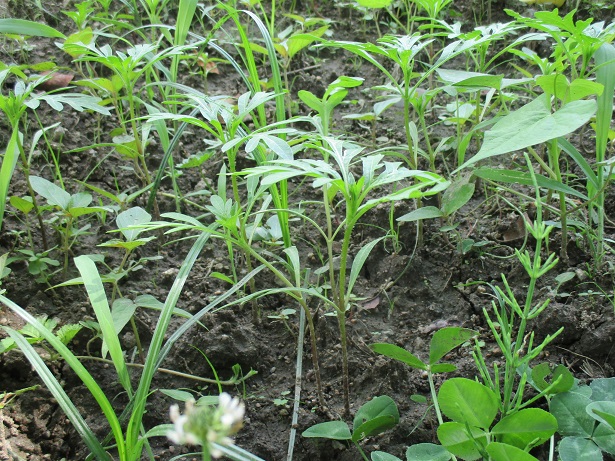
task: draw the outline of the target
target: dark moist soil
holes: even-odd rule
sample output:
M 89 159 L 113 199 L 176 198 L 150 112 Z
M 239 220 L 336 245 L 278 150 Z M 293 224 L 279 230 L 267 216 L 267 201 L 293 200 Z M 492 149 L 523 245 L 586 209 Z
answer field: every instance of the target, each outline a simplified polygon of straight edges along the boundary
M 519 214 L 502 201 L 487 200 L 479 186 L 473 200 L 456 216 L 457 232 L 440 232 L 441 222 L 426 222 L 424 246 L 415 251 L 415 227 L 406 224 L 400 228 L 400 249 L 396 254 L 388 241 L 375 247 L 356 285 L 357 302 L 350 313 L 348 325 L 351 402 L 352 413 L 373 396 L 388 395 L 397 402 L 402 421 L 395 429 L 363 441 L 365 451 L 384 450 L 404 459 L 406 446 L 420 442 L 436 442 L 436 418 L 427 405 L 413 402 L 411 395 L 429 396 L 427 377 L 404 365 L 372 353 L 367 346 L 375 342 L 392 342 L 426 358 L 431 334 L 443 326 L 461 326 L 480 331 L 488 361 L 503 360 L 483 317 L 482 308 L 489 308 L 494 294 L 488 284 L 501 284 L 501 273 L 522 298 L 528 280 L 513 251 L 523 247 L 524 235 Z M 238 445 L 269 461 L 286 459 L 291 423 L 295 378 L 297 315 L 286 321 L 270 318 L 286 308 L 298 308 L 282 295 L 259 299 L 260 321 L 254 322 L 250 305 L 225 309 L 204 316 L 203 327 L 193 328 L 175 346 L 164 367 L 213 380 L 212 365 L 222 380 L 229 378 L 236 363 L 244 375 L 253 369 L 258 373 L 240 385 L 224 389 L 245 399 L 247 411 L 245 426 L 235 440 Z M 553 299 L 546 312 L 532 324 L 538 341 L 563 326 L 564 331 L 537 360 L 567 365 L 580 380 L 613 375 L 615 363 L 613 305 L 597 292 L 601 289 L 613 294 L 613 259 L 607 258 L 612 270 L 589 273 L 593 262 L 580 237 L 574 235 L 569 247 L 570 261 L 560 264 L 539 283 L 536 300 Z M 21 395 L 0 411 L 0 459 L 85 460 L 87 451 L 50 393 L 43 386 Z M 42 107 L 38 112 L 44 126 L 62 122 L 51 135 L 51 145 L 61 154 L 59 166 L 69 192 L 81 191 L 78 179 L 109 191 L 139 186 L 126 161 L 114 153 L 99 164 L 106 151 L 93 149 L 74 153 L 68 151 L 93 144 L 96 130 L 108 133 L 115 127 L 113 117 L 99 118 L 65 109 L 61 114 Z M 342 417 L 343 405 L 338 321 L 314 305 L 321 371 L 328 412 L 319 409 L 307 335 L 304 350 L 302 392 L 297 428 L 299 434 L 315 423 Z M 33 314 L 57 318 L 62 325 L 94 318 L 82 286 L 55 288 L 35 281 L 24 261 L 11 264 L 12 273 L 2 283 L 8 297 Z M 138 257 L 162 257 L 146 263 L 121 284 L 122 293 L 129 298 L 148 293 L 163 302 L 191 243 L 160 238 L 137 251 Z M 306 89 L 321 95 L 327 84 L 342 74 L 366 77 L 365 89 L 383 82 L 370 66 L 352 61 L 345 53 L 321 50 L 292 61 L 293 90 Z M 177 307 L 194 314 L 229 287 L 211 273 L 231 273 L 226 248 L 215 241 L 205 248 L 190 275 Z M 334 8 L 324 4 L 298 2 L 299 13 L 332 18 L 335 38 L 364 41 L 378 38 L 372 22 L 363 22 L 359 14 L 348 7 Z M 47 362 L 101 440 L 109 429 L 85 387 L 62 361 Z M 53 59 L 69 73 L 77 70 L 50 40 L 27 40 L 31 49 L 6 38 L 0 50 L 4 62 L 35 63 Z M 70 25 L 59 11 L 73 9 L 72 1 L 46 1 L 44 14 L 31 2 L 23 0 L 0 1 L 0 15 L 46 22 L 68 34 Z M 360 456 L 356 449 L 343 443 L 303 438 L 298 434 L 293 460 L 357 460 Z M 42 383 L 19 351 L 0 355 L 0 391 L 9 392 Z M 104 223 L 89 218 L 90 232 L 73 247 L 73 254 L 104 253 L 110 266 L 118 265 L 121 254 L 95 245 L 112 238 L 113 218 Z M 183 170 L 179 183 L 183 193 L 214 188 L 222 161 L 216 156 L 200 169 Z M 120 411 L 127 402 L 112 366 L 91 359 L 83 362 Z M 354 237 L 352 253 L 384 233 L 380 226 L 388 222 L 389 207 L 381 207 L 365 217 Z M 24 225 L 9 205 L 0 242 L 1 254 L 27 248 Z M 152 389 L 187 389 L 198 395 L 218 394 L 217 386 L 159 372 Z M 209 93 L 236 96 L 245 91 L 230 66 L 220 66 L 220 75 L 210 74 L 207 83 Z M 144 422 L 146 429 L 169 421 L 169 406 L 174 402 L 159 391 L 151 393 Z M 403 143 L 401 115 L 390 110 L 377 125 L 378 142 Z M 474 377 L 477 371 L 468 349 L 463 347 L 445 357 L 459 369 L 450 376 Z M 135 315 L 140 340 L 147 346 L 157 319 L 156 312 L 140 308 Z M 71 344 L 75 353 L 99 355 L 100 342 L 85 328 Z M 182 158 L 204 150 L 203 134 L 194 129 L 184 135 L 178 154 Z M 454 4 L 465 28 L 471 29 L 480 17 L 479 1 Z M 161 438 L 152 440 L 156 459 L 167 460 L 186 451 Z M 335 130 L 369 140 L 369 130 L 352 121 L 337 119 Z M 520 8 L 516 2 L 493 1 L 492 21 L 507 21 L 503 7 Z M 0 309 L 0 324 L 19 329 L 24 323 L 7 308 Z M 53 171 L 38 151 L 32 173 L 53 179 Z M 170 182 L 164 182 L 159 211 L 174 211 Z M 316 247 L 298 243 L 308 265 L 318 268 Z M 299 242 L 320 243 L 313 231 L 297 222 Z M 11 194 L 24 195 L 25 179 L 18 168 L 11 185 Z M 182 83 L 204 90 L 203 78 L 186 71 Z M 135 349 L 135 334 L 125 331 L 120 338 L 129 356 Z M 157 168 L 163 151 L 153 142 L 149 156 L 152 172 Z M 463 253 L 459 249 L 462 238 L 488 244 Z M 556 290 L 555 275 L 573 271 L 574 278 Z M 6 145 L 10 134 L 6 121 L 0 121 L 0 145 Z M 50 286 L 77 275 L 72 266 L 68 274 L 51 276 Z M 615 217 L 615 196 L 610 190 L 606 209 L 610 218 Z M 350 99 L 369 102 L 370 94 L 353 89 Z M 261 288 L 276 283 L 262 272 L 255 282 Z M 403 203 L 396 208 L 396 217 L 410 211 L 413 204 Z M 439 125 L 434 136 L 450 136 L 452 128 Z M 187 204 L 182 211 L 196 216 L 203 212 Z M 558 233 L 554 234 L 549 250 L 558 252 Z M 27 127 L 30 136 L 38 127 L 32 116 Z M 31 219 L 36 245 L 40 245 L 41 235 Z M 356 112 L 356 107 L 341 108 L 341 114 Z M 311 188 L 297 189 L 310 198 Z M 133 369 L 133 379 L 136 384 L 140 369 Z M 239 277 L 247 271 L 238 261 Z M 299 113 L 308 113 L 307 108 L 298 103 Z M 240 159 L 241 166 L 251 165 L 248 159 Z M 207 198 L 194 199 L 203 206 Z M 144 198 L 133 203 L 144 207 Z M 612 226 L 607 237 L 614 238 Z

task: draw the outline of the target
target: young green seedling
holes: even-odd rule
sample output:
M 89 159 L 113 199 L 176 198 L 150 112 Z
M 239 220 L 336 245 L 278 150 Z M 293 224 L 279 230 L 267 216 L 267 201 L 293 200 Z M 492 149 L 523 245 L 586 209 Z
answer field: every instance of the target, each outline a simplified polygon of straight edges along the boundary
M 400 347 L 393 344 L 381 343 L 376 343 L 369 346 L 373 351 L 402 362 L 413 368 L 425 371 L 428 377 L 434 407 L 439 423 L 443 423 L 442 417 L 433 378 L 434 373 L 451 372 L 457 370 L 454 365 L 446 363 L 439 363 L 443 357 L 457 347 L 468 341 L 477 335 L 475 331 L 459 327 L 445 327 L 435 332 L 431 339 L 429 353 L 429 361 L 426 363 L 408 351 Z
M 319 150 L 323 156 L 323 160 L 280 158 L 272 161 L 263 166 L 244 170 L 243 174 L 261 178 L 261 185 L 267 187 L 289 178 L 301 176 L 314 179 L 313 187 L 323 189 L 323 204 L 325 211 L 326 220 L 324 227 L 309 218 L 308 220 L 324 238 L 327 248 L 327 264 L 328 282 L 332 292 L 332 300 L 338 320 L 341 338 L 345 409 L 349 414 L 348 363 L 346 336 L 346 315 L 349 310 L 354 287 L 360 272 L 372 249 L 381 239 L 374 240 L 361 248 L 352 261 L 350 257 L 350 247 L 355 228 L 361 217 L 379 204 L 437 194 L 449 184 L 437 174 L 420 171 L 413 171 L 401 166 L 401 162 L 386 162 L 383 154 L 374 154 L 360 157 L 363 149 L 355 144 L 328 137 L 320 139 L 313 147 Z M 337 195 L 345 206 L 345 219 L 335 226 L 330 211 L 331 204 Z M 398 189 L 381 197 L 370 198 L 375 190 L 394 183 Z M 335 239 L 342 235 L 342 245 L 339 254 L 339 273 L 338 271 L 333 248 Z M 361 158 L 362 170 L 361 177 L 355 174 L 352 167 Z M 331 158 L 335 165 L 328 163 Z M 350 266 L 350 275 L 346 272 Z
M 334 440 L 349 441 L 355 444 L 361 455 L 364 460 L 368 461 L 367 456 L 359 444 L 359 442 L 367 437 L 379 434 L 393 427 L 399 423 L 400 416 L 395 402 L 389 396 L 380 396 L 374 398 L 362 406 L 357 412 L 353 421 L 352 433 L 344 421 L 331 421 L 317 424 L 305 430 L 302 434 L 303 437 L 314 438 L 325 438 Z
M 322 136 L 328 136 L 330 130 L 331 120 L 331 115 L 335 107 L 342 103 L 348 93 L 348 89 L 359 86 L 363 83 L 364 78 L 341 76 L 329 84 L 324 94 L 320 99 L 311 92 L 306 90 L 300 90 L 298 93 L 299 98 L 309 107 L 317 113 L 320 119 L 320 128 Z
M 64 253 L 64 271 L 68 270 L 68 257 L 70 250 L 76 238 L 84 233 L 89 226 L 78 229 L 73 226 L 79 217 L 89 214 L 111 211 L 105 207 L 95 206 L 90 206 L 93 197 L 88 193 L 81 192 L 72 195 L 53 183 L 43 178 L 31 175 L 30 180 L 33 190 L 45 199 L 50 206 L 58 211 L 58 221 L 57 228 L 60 233 L 62 242 L 60 250 Z

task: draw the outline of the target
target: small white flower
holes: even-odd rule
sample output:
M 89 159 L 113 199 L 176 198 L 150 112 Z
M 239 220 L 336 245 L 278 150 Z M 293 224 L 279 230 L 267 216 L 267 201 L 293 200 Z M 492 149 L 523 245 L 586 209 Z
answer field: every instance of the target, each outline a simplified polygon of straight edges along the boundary
M 213 448 L 214 443 L 227 446 L 233 444 L 233 440 L 229 436 L 234 435 L 242 426 L 246 406 L 237 398 L 233 398 L 227 393 L 222 393 L 219 397 L 217 407 L 211 406 L 195 406 L 194 400 L 186 402 L 185 414 L 181 414 L 178 405 L 171 405 L 170 410 L 170 418 L 174 425 L 173 430 L 167 433 L 168 438 L 174 443 L 192 445 L 207 445 L 212 457 L 216 458 L 221 457 L 223 453 L 219 450 Z
M 241 426 L 245 413 L 245 406 L 237 397 L 233 398 L 227 393 L 222 393 L 219 397 L 219 408 L 222 413 L 220 420 L 223 426 L 230 429 L 233 428 L 235 433 Z

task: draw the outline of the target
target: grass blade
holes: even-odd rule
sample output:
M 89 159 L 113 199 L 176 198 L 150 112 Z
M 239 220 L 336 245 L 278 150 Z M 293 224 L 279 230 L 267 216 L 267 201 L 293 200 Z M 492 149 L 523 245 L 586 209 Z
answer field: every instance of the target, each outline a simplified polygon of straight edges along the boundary
M 56 378 L 51 372 L 34 348 L 30 345 L 25 337 L 18 332 L 5 326 L 4 329 L 15 342 L 24 354 L 45 385 L 57 401 L 60 406 L 79 434 L 83 441 L 94 455 L 100 460 L 111 460 L 111 458 L 106 452 L 77 409 Z
M 118 337 L 118 332 L 115 328 L 111 312 L 101 278 L 93 260 L 87 256 L 83 255 L 74 259 L 75 264 L 79 270 L 91 304 L 94 310 L 102 332 L 103 338 L 111 356 L 121 384 L 130 396 L 132 393 L 132 388 L 123 352 Z
M 88 371 L 67 347 L 37 319 L 29 313 L 12 301 L 4 296 L 0 295 L 0 302 L 4 304 L 37 330 L 78 376 L 86 386 L 101 408 L 105 417 L 109 423 L 120 455 L 120 460 L 124 460 L 125 447 L 122 429 L 113 408 L 100 387 Z
M 18 142 L 19 130 L 14 130 L 5 151 L 2 161 L 2 165 L 0 168 L 0 228 L 2 226 L 9 186 L 12 178 L 19 155 Z
M 33 36 L 66 39 L 66 36 L 57 30 L 44 24 L 22 19 L 7 18 L 9 19 L 0 19 L 0 33 L 7 34 L 13 34 L 23 36 Z

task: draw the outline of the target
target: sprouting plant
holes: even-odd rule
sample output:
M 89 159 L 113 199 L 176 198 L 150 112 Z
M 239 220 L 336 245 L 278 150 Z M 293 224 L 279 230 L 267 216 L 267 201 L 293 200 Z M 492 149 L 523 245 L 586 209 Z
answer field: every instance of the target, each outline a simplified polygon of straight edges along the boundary
M 91 0 L 85 0 L 85 1 L 77 3 L 74 5 L 76 9 L 75 11 L 63 11 L 63 13 L 71 19 L 75 24 L 79 30 L 84 29 L 90 17 L 95 10 Z
M 259 167 L 244 170 L 241 174 L 260 177 L 262 186 L 269 186 L 283 180 L 298 176 L 313 178 L 313 187 L 321 189 L 323 193 L 322 205 L 325 212 L 325 224 L 320 224 L 308 219 L 324 239 L 327 250 L 327 265 L 325 271 L 331 291 L 331 299 L 327 302 L 335 309 L 340 329 L 342 353 L 344 398 L 345 410 L 349 414 L 348 363 L 346 333 L 346 316 L 349 309 L 354 287 L 360 272 L 372 249 L 382 239 L 376 239 L 361 248 L 351 262 L 350 248 L 355 228 L 361 218 L 378 204 L 436 194 L 448 185 L 439 175 L 402 167 L 400 162 L 387 162 L 381 153 L 361 157 L 362 147 L 333 138 L 324 137 L 314 147 L 322 154 L 322 160 L 279 158 Z M 338 196 L 345 207 L 345 218 L 335 226 L 331 214 L 332 204 Z M 375 190 L 394 183 L 398 185 L 395 191 L 381 197 L 370 198 Z M 358 177 L 353 173 L 352 166 L 360 160 L 363 173 Z M 334 254 L 334 241 L 341 238 L 342 244 L 338 255 Z M 415 184 L 405 184 L 401 182 L 415 180 Z M 339 256 L 339 265 L 335 263 L 335 256 Z
M 290 100 L 290 94 L 291 86 L 288 77 L 292 59 L 326 33 L 329 27 L 329 21 L 317 18 L 313 18 L 299 23 L 301 26 L 298 31 L 292 26 L 290 26 L 279 34 L 274 42 L 274 48 L 281 58 L 280 63 L 283 72 L 284 84 L 287 96 L 287 115 L 289 119 L 292 115 Z M 267 56 L 270 54 L 267 49 L 255 43 L 251 43 L 252 49 Z M 305 29 L 316 26 L 324 22 L 325 25 L 309 30 Z
M 110 439 L 100 442 L 57 379 L 24 336 L 12 328 L 4 326 L 2 328 L 22 351 L 46 384 L 94 457 L 99 460 L 112 460 L 109 450 L 112 445 L 115 458 L 121 461 L 139 461 L 144 450 L 151 454 L 148 438 L 165 435 L 170 426 L 164 425 L 145 431 L 143 418 L 154 375 L 175 342 L 206 313 L 223 303 L 256 274 L 256 270 L 246 276 L 227 292 L 217 298 L 188 319 L 169 337 L 165 340 L 171 318 L 183 287 L 198 255 L 209 238 L 209 234 L 202 234 L 196 241 L 181 267 L 175 281 L 161 310 L 158 322 L 149 346 L 149 350 L 136 389 L 131 381 L 126 358 L 120 343 L 103 285 L 93 260 L 85 255 L 75 258 L 75 263 L 81 274 L 85 288 L 99 325 L 120 383 L 129 398 L 127 423 L 121 422 L 110 401 L 92 375 L 81 362 L 47 327 L 32 315 L 4 296 L 0 295 L 0 301 L 23 319 L 46 340 L 52 350 L 66 362 L 82 381 L 99 405 L 103 416 L 109 423 L 111 434 Z M 234 458 L 242 459 L 240 455 Z
M 36 276 L 36 281 L 39 283 L 44 283 L 49 284 L 50 279 L 59 269 L 51 273 L 51 268 L 61 266 L 61 263 L 56 259 L 50 257 L 50 253 L 57 247 L 54 247 L 48 250 L 38 253 L 32 250 L 26 249 L 20 249 L 17 251 L 21 254 L 11 258 L 11 261 L 16 260 L 25 260 L 28 267 L 28 272 L 32 275 Z
M 399 423 L 400 418 L 397 406 L 393 400 L 387 396 L 379 396 L 372 399 L 360 407 L 354 418 L 352 432 L 350 431 L 346 422 L 342 421 L 331 421 L 317 424 L 310 427 L 302 433 L 302 437 L 313 438 L 322 438 L 353 442 L 360 453 L 363 460 L 369 461 L 359 442 L 368 437 L 379 434 L 395 426 Z
M 364 79 L 359 77 L 353 77 L 341 76 L 328 85 L 325 92 L 320 99 L 311 92 L 307 90 L 300 90 L 298 93 L 299 98 L 311 109 L 317 112 L 319 118 L 319 122 L 315 124 L 320 130 L 321 136 L 328 136 L 332 122 L 331 118 L 334 108 L 341 104 L 348 94 L 348 89 L 361 85 Z
M 30 180 L 33 190 L 45 199 L 50 206 L 59 213 L 50 221 L 58 231 L 61 237 L 60 251 L 64 254 L 64 273 L 68 268 L 69 254 L 72 246 L 78 237 L 84 235 L 91 226 L 88 224 L 80 228 L 75 226 L 79 217 L 89 214 L 98 213 L 111 210 L 98 206 L 91 206 L 92 201 L 92 197 L 89 193 L 81 192 L 72 195 L 53 183 L 43 178 L 36 176 L 30 176 Z
M 78 324 L 66 324 L 58 328 L 58 319 L 51 319 L 46 316 L 41 316 L 36 319 L 43 324 L 45 328 L 52 332 L 55 336 L 62 344 L 67 345 L 77 334 L 81 330 L 82 326 Z M 45 337 L 37 330 L 28 324 L 17 331 L 26 338 L 29 344 L 34 344 L 44 349 L 49 354 L 50 360 L 59 360 L 59 355 L 50 347 L 45 342 Z M 0 340 L 0 354 L 5 353 L 17 348 L 17 344 L 13 338 L 9 337 Z
M 30 181 L 30 170 L 34 148 L 30 149 L 29 155 L 25 152 L 22 128 L 22 118 L 28 109 L 36 110 L 39 106 L 41 101 L 45 101 L 54 109 L 58 111 L 64 110 L 64 104 L 68 104 L 76 110 L 81 111 L 92 110 L 102 114 L 108 115 L 110 111 L 98 104 L 101 99 L 90 96 L 74 93 L 51 94 L 47 93 L 35 93 L 37 86 L 47 80 L 50 76 L 43 76 L 30 83 L 20 79 L 16 82 L 13 90 L 6 95 L 0 93 L 0 109 L 6 116 L 11 126 L 11 136 L 0 169 L 0 175 L 2 182 L 0 189 L 0 226 L 2 223 L 8 190 L 17 162 L 21 159 L 21 165 L 30 197 L 41 228 L 44 250 L 48 249 L 42 218 L 39 212 L 34 190 Z M 0 71 L 0 85 L 12 72 L 18 77 L 24 74 L 16 67 L 10 67 Z M 41 135 L 37 133 L 32 140 L 37 141 Z
M 139 120 L 143 106 L 143 101 L 137 97 L 136 86 L 142 78 L 164 59 L 180 55 L 192 47 L 190 46 L 175 46 L 159 51 L 160 43 L 146 44 L 138 44 L 128 48 L 126 52 L 114 51 L 108 43 L 99 48 L 94 44 L 76 43 L 64 46 L 65 50 L 79 55 L 75 62 L 97 63 L 109 69 L 114 75 L 111 79 L 95 79 L 87 85 L 94 87 L 99 86 L 111 96 L 113 105 L 120 124 L 112 139 L 113 143 L 120 154 L 133 162 L 135 173 L 144 188 L 153 182 L 146 161 L 147 142 L 151 127 L 140 124 Z

